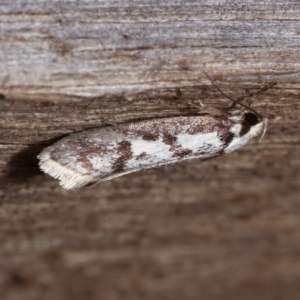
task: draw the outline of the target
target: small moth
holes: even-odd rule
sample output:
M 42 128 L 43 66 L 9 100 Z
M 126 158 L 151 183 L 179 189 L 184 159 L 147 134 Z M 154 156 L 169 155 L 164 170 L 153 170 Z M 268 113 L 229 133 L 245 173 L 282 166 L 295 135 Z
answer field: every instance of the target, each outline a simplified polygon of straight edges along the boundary
M 201 114 L 193 116 L 184 116 L 152 119 L 96 128 L 72 134 L 44 149 L 38 156 L 41 170 L 59 180 L 62 187 L 69 190 L 79 188 L 96 181 L 105 181 L 126 174 L 146 169 L 197 158 L 203 160 L 234 151 L 242 147 L 255 137 L 259 136 L 263 137 L 267 127 L 267 119 L 251 108 L 229 97 L 213 84 L 222 94 L 244 107 L 238 111 L 229 111 L 224 115 L 218 116 L 207 114 Z

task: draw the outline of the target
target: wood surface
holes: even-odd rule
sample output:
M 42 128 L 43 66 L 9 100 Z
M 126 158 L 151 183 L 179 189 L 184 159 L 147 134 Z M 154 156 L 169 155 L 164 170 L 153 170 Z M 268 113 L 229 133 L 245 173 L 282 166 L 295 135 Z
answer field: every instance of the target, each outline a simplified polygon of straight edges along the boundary
M 88 1 L 46 1 L 0 0 L 0 290 L 1 300 L 62 299 L 173 299 L 299 299 L 300 293 L 300 77 L 300 3 L 296 1 L 169 1 L 136 0 Z M 189 115 L 201 112 L 223 115 L 231 104 L 212 85 L 202 71 L 207 72 L 224 92 L 247 103 L 269 119 L 268 131 L 261 143 L 254 141 L 240 151 L 204 162 L 192 161 L 129 175 L 73 192 L 62 190 L 56 181 L 38 170 L 36 155 L 45 147 L 66 134 L 92 127 L 163 116 Z M 261 88 L 278 83 L 255 97 Z

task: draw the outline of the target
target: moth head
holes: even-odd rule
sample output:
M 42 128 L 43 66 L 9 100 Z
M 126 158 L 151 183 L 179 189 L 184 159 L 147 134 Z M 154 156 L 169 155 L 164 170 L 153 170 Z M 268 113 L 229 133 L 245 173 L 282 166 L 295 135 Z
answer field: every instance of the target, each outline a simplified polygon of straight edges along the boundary
M 268 119 L 255 112 L 251 111 L 248 111 L 243 114 L 243 119 L 242 121 L 244 126 L 248 129 L 249 133 L 252 137 L 255 137 L 260 136 L 259 142 L 261 141 L 265 134 L 267 128 L 268 120 Z
M 232 121 L 234 123 L 239 124 L 238 134 L 241 136 L 245 136 L 243 135 L 248 134 L 252 137 L 250 138 L 256 137 L 260 137 L 259 142 L 261 141 L 265 133 L 267 128 L 268 120 L 266 117 L 264 117 L 255 111 L 251 109 L 247 109 L 243 108 L 241 109 L 228 111 L 228 119 Z
M 260 136 L 259 143 L 262 139 L 267 129 L 268 119 L 260 114 L 256 111 L 250 107 L 231 97 L 224 93 L 219 87 L 215 85 L 213 81 L 205 71 L 204 73 L 210 81 L 215 88 L 224 96 L 235 104 L 241 105 L 242 109 L 236 110 L 232 110 L 227 111 L 229 116 L 228 118 L 234 122 L 241 123 L 242 127 L 241 134 L 249 133 L 251 137 L 255 137 Z

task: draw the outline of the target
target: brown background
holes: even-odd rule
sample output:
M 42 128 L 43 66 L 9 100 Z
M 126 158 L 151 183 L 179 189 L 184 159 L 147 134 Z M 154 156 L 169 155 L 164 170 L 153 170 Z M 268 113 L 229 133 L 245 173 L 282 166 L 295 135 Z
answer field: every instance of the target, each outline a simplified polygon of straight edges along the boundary
M 158 1 L 52 1 L 17 1 L 3 0 L 0 6 L 0 172 L 0 299 L 227 299 L 300 299 L 300 188 L 299 184 L 300 74 L 300 3 L 289 1 L 235 1 L 232 5 L 221 1 Z M 203 74 L 204 69 L 224 91 L 235 97 L 248 99 L 268 83 L 278 83 L 254 101 L 251 106 L 271 119 L 267 133 L 261 144 L 254 142 L 237 152 L 204 162 L 192 161 L 126 176 L 74 192 L 63 191 L 54 180 L 38 171 L 36 156 L 44 147 L 66 134 L 86 128 L 160 116 L 188 115 L 199 111 L 222 114 L 230 103 L 219 94 Z

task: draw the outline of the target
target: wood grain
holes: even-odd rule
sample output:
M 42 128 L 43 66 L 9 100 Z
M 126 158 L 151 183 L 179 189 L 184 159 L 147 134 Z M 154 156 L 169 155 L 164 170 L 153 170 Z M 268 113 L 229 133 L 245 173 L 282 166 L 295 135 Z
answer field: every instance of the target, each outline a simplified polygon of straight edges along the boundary
M 204 1 L 119 1 L 15 1 L 1 0 L 0 7 L 0 280 L 1 299 L 132 299 L 300 299 L 300 240 L 299 235 L 300 215 L 300 101 L 299 97 L 300 79 L 300 3 L 293 1 Z M 210 83 L 203 71 L 207 72 L 224 92 L 247 103 L 269 118 L 269 129 L 261 143 L 254 142 L 237 152 L 201 163 L 193 161 L 130 175 L 74 192 L 63 191 L 53 179 L 39 172 L 36 157 L 43 147 L 72 132 L 102 125 L 163 116 L 191 115 L 200 112 L 220 114 L 231 105 Z M 257 97 L 251 97 L 265 85 L 277 82 L 276 85 Z
M 207 80 L 201 71 L 205 70 L 217 76 L 234 80 L 255 82 L 269 78 L 277 80 L 284 79 L 298 81 L 300 65 L 299 42 L 299 10 L 300 4 L 294 1 L 282 1 L 273 6 L 269 2 L 237 1 L 228 4 L 217 1 L 208 1 L 204 4 L 197 1 L 158 1 L 137 0 L 133 1 L 91 1 L 57 1 L 52 2 L 40 1 L 34 5 L 32 1 L 19 1 L 13 5 L 7 0 L 2 0 L 1 9 L 1 37 L 0 74 L 1 93 L 17 98 L 42 96 L 52 100 L 54 96 L 98 96 L 103 94 L 142 89 L 174 86 L 197 85 Z

